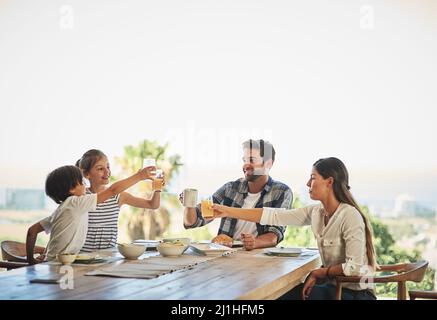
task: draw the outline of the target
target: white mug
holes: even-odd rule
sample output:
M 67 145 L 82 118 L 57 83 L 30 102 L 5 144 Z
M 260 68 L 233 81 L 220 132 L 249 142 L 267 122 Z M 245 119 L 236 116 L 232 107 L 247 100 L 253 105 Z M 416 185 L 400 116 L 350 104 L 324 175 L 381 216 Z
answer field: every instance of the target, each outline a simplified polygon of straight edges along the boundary
M 196 207 L 197 202 L 198 192 L 196 189 L 185 189 L 183 192 L 183 204 L 185 207 L 192 208 Z

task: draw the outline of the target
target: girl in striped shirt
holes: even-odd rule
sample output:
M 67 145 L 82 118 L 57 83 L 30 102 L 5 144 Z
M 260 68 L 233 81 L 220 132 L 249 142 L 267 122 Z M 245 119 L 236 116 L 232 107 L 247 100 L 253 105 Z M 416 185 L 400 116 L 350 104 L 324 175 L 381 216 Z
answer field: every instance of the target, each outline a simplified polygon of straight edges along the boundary
M 88 225 L 88 229 L 85 243 L 81 251 L 88 252 L 115 247 L 117 241 L 118 225 L 118 219 L 121 206 L 125 204 L 138 208 L 157 209 L 160 205 L 160 190 L 155 190 L 150 200 L 133 196 L 127 192 L 123 192 L 97 205 L 96 210 L 89 212 Z M 86 194 L 97 193 L 107 188 L 111 172 L 109 163 L 106 155 L 101 150 L 91 149 L 84 153 L 82 157 L 75 163 L 82 171 L 85 178 L 89 180 L 91 186 L 87 189 Z

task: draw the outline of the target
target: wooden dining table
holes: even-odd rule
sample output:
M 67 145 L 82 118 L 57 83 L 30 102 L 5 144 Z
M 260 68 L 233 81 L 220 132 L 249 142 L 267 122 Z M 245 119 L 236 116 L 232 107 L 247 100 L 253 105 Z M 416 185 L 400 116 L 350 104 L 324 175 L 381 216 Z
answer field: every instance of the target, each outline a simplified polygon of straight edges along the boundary
M 301 255 L 297 257 L 273 257 L 265 255 L 262 248 L 253 251 L 238 250 L 234 253 L 201 263 L 185 269 L 179 270 L 150 279 L 124 278 L 84 275 L 97 268 L 92 265 L 72 265 L 74 277 L 73 289 L 63 288 L 58 284 L 31 283 L 31 279 L 60 275 L 61 265 L 50 263 L 43 263 L 0 273 L 0 300 L 135 300 L 139 299 L 152 300 L 271 300 L 279 297 L 302 282 L 310 271 L 320 266 L 320 258 L 317 251 L 309 255 Z M 133 263 L 128 260 L 121 259 L 104 266 L 115 266 L 122 263 Z

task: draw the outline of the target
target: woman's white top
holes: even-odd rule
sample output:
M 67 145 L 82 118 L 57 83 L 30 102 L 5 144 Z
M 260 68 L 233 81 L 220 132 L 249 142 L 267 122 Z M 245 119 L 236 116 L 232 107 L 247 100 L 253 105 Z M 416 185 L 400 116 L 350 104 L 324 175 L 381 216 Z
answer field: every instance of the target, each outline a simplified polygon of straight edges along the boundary
M 345 203 L 341 203 L 326 225 L 324 223 L 325 210 L 321 204 L 308 206 L 303 208 L 288 210 L 280 208 L 264 208 L 260 223 L 263 224 L 284 226 L 288 225 L 299 226 L 311 225 L 312 230 L 316 238 L 322 262 L 325 267 L 341 264 L 343 269 L 343 273 L 347 276 L 363 276 L 363 283 L 356 284 L 346 283 L 342 286 L 354 290 L 373 289 L 373 284 L 371 282 L 372 268 L 368 267 L 368 262 L 366 250 L 366 242 L 365 227 L 363 218 L 356 208 Z

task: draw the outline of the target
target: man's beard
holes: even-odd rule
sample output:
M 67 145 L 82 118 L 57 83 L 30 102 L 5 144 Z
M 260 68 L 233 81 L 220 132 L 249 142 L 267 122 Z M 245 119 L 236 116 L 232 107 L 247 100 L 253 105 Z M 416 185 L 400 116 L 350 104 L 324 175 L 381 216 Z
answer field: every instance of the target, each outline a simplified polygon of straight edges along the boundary
M 266 175 L 266 170 L 263 168 L 259 168 L 261 169 L 255 169 L 253 174 L 249 175 L 245 175 L 245 177 L 246 181 L 250 182 L 254 182 L 259 178 L 265 175 Z
M 261 178 L 261 175 L 257 175 L 251 174 L 253 175 L 245 176 L 246 181 L 251 182 L 255 182 L 260 176 Z

